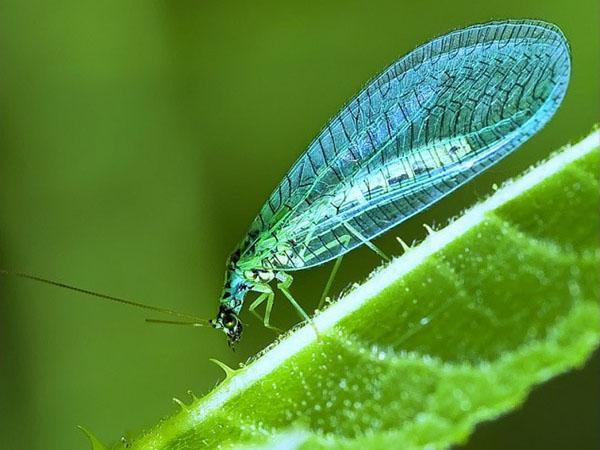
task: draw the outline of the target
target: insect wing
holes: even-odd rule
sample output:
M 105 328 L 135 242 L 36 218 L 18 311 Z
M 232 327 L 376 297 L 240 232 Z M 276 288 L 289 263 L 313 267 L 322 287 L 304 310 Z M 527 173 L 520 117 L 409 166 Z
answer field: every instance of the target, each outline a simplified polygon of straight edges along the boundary
M 538 21 L 505 21 L 474 26 L 447 34 L 416 49 L 389 67 L 371 82 L 329 122 L 276 188 L 253 223 L 242 250 L 267 255 L 280 248 L 271 266 L 276 269 L 291 270 L 317 265 L 332 259 L 371 239 L 426 208 L 501 159 L 539 130 L 553 115 L 565 95 L 570 73 L 570 57 L 567 41 L 556 26 Z

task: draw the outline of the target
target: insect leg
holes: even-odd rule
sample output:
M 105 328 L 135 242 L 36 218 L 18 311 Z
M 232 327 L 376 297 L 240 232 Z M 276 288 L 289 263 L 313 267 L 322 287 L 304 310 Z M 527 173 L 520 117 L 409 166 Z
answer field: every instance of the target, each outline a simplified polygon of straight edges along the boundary
M 262 321 L 265 327 L 279 332 L 283 331 L 276 327 L 270 325 L 270 316 L 272 309 L 274 301 L 274 293 L 269 285 L 259 285 L 261 284 L 253 286 L 253 291 L 262 293 L 251 304 L 248 309 L 254 315 L 260 320 Z M 266 310 L 263 318 L 255 309 L 262 304 L 266 299 Z
M 365 245 L 381 257 L 386 261 L 390 261 L 390 258 L 381 250 L 360 233 L 360 232 L 346 222 L 342 223 L 346 228 L 349 231 L 356 237 Z
M 328 294 L 330 290 L 344 255 L 340 255 L 336 260 L 321 296 L 317 309 L 321 309 L 325 302 Z M 350 240 L 350 236 L 345 234 L 340 240 L 346 245 Z
M 289 287 L 293 281 L 293 277 L 286 273 L 282 272 L 278 272 L 276 276 L 280 281 L 277 285 L 278 288 L 285 296 L 292 305 L 303 319 L 310 323 L 318 337 L 319 335 L 318 331 L 311 318 L 297 302 L 293 297 L 289 291 Z
M 262 304 L 268 298 L 268 294 L 266 293 L 262 293 L 264 294 L 259 295 L 250 305 L 248 309 L 251 313 L 261 321 L 264 321 L 264 319 L 256 310 L 256 308 Z
M 302 258 L 303 259 L 308 247 L 308 244 L 312 238 L 314 234 L 314 231 L 316 227 L 313 226 L 309 232 L 307 234 L 304 240 L 304 244 L 299 254 L 300 258 Z

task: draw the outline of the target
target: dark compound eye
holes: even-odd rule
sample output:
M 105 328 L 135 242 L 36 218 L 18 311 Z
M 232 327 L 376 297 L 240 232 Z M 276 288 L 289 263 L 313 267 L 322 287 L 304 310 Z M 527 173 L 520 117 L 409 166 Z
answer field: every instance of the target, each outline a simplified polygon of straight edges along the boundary
M 238 323 L 238 319 L 237 318 L 234 314 L 230 313 L 227 313 L 222 316 L 222 323 L 225 328 L 230 329 L 230 330 L 235 328 Z

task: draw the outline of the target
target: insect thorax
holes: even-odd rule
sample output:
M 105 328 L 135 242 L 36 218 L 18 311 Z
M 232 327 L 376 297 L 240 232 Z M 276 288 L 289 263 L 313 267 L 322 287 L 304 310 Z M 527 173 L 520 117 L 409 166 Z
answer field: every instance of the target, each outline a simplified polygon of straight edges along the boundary
M 223 291 L 221 297 L 220 304 L 238 314 L 242 307 L 244 300 L 246 294 L 257 286 L 267 284 L 275 278 L 275 272 L 269 267 L 262 267 L 260 259 L 254 255 L 250 255 L 240 256 L 241 252 L 238 250 L 232 254 L 228 261 Z

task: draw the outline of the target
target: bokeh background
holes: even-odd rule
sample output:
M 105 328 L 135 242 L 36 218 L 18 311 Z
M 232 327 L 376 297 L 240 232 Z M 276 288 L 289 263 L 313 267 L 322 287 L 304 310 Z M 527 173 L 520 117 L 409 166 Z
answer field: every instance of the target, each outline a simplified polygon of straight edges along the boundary
M 433 208 L 392 231 L 378 243 L 390 253 L 400 253 L 394 235 L 409 241 L 424 238 L 423 223 L 440 224 L 491 190 L 490 186 L 518 173 L 560 145 L 585 135 L 599 116 L 599 5 L 597 0 L 409 1 L 136 1 L 0 1 L 0 267 L 32 272 L 86 287 L 210 317 L 215 313 L 225 260 L 272 189 L 320 128 L 370 77 L 415 46 L 452 29 L 501 18 L 540 18 L 559 24 L 572 44 L 573 78 L 564 104 L 551 124 L 511 157 Z M 89 446 L 74 426 L 83 424 L 108 443 L 149 426 L 173 410 L 172 396 L 185 399 L 188 388 L 199 395 L 208 392 L 223 375 L 207 358 L 214 357 L 234 366 L 268 344 L 274 335 L 250 317 L 244 340 L 235 354 L 228 349 L 222 335 L 209 330 L 144 324 L 144 312 L 21 280 L 1 278 L 0 283 L 0 447 L 8 449 L 80 449 Z M 503 419 L 480 427 L 466 448 L 594 448 L 599 441 L 598 357 L 587 366 L 535 390 L 525 407 Z M 297 274 L 294 289 L 308 310 L 314 306 L 329 271 L 328 267 Z M 346 259 L 335 289 L 366 276 L 379 262 L 369 251 L 359 250 Z M 272 321 L 285 328 L 298 320 L 285 302 L 278 302 Z

